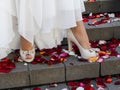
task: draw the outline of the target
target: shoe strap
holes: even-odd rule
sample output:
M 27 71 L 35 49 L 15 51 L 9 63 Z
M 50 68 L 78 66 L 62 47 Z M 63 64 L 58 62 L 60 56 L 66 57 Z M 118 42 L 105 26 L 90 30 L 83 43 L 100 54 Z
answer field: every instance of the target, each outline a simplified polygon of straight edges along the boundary
M 35 51 L 35 49 L 29 50 L 22 50 L 21 48 L 21 52 L 25 54 L 33 54 Z

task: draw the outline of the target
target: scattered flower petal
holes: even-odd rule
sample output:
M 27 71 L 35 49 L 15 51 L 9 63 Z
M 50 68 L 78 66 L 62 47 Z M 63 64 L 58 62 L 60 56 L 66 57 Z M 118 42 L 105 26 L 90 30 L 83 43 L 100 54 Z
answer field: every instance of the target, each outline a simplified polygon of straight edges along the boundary
M 38 87 L 36 88 L 32 89 L 34 90 L 42 90 Z
M 94 87 L 93 87 L 90 85 L 86 85 L 84 88 L 84 90 L 95 90 Z
M 104 61 L 105 60 L 101 57 L 96 61 L 100 63 Z
M 84 88 L 82 87 L 77 87 L 76 90 L 84 90 Z
M 105 78 L 105 83 L 111 83 L 112 81 L 112 77 L 109 75 L 108 74 Z
M 97 90 L 106 90 L 104 88 L 100 87 L 99 86 Z
M 62 88 L 64 89 L 60 89 L 63 90 L 69 90 L 66 88 Z

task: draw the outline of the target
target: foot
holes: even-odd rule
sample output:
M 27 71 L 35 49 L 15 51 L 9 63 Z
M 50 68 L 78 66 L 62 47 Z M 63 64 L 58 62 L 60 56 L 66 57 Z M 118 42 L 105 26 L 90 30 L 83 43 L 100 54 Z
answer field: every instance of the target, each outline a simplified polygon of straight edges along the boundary
M 21 35 L 21 42 L 20 55 L 21 57 L 19 58 L 26 62 L 32 62 L 34 60 L 35 54 L 35 48 L 32 43 L 27 40 L 23 37 Z
M 74 36 L 81 46 L 86 49 L 90 49 L 91 47 L 91 45 L 90 45 L 88 36 L 83 22 L 81 21 L 77 22 L 76 21 L 77 26 L 72 28 L 71 29 L 72 32 Z
M 20 49 L 20 55 L 22 60 L 26 62 L 32 62 L 34 60 L 35 54 L 35 48 L 31 49 L 33 50 L 24 50 Z
M 75 36 L 72 32 L 73 31 L 68 31 L 68 42 L 70 52 L 71 50 L 71 44 L 72 46 L 71 42 L 74 42 L 79 49 L 80 53 L 81 53 L 81 57 L 86 59 L 91 60 L 91 57 L 93 60 L 93 57 L 97 57 L 98 56 L 98 52 L 97 54 L 96 51 L 91 48 L 90 45 L 89 46 L 90 48 L 84 48 L 78 41 Z M 89 41 L 88 40 L 88 42 L 89 42 Z M 96 60 L 97 60 L 97 59 L 96 58 Z

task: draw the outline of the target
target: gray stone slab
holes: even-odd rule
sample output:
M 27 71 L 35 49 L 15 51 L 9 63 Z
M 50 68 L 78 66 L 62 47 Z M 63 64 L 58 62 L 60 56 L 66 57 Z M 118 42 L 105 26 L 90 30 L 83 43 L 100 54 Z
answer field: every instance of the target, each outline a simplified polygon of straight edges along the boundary
M 86 12 L 83 13 L 86 14 L 91 12 L 95 13 L 106 12 L 116 12 L 120 11 L 120 6 L 119 8 L 120 2 L 119 0 L 98 0 L 95 2 L 90 3 L 92 2 L 85 2 Z M 114 4 L 113 5 L 113 3 L 114 3 Z
M 91 78 L 100 76 L 99 75 L 99 63 L 95 63 L 83 62 L 78 61 L 77 58 L 76 58 L 72 56 L 71 57 L 70 56 L 66 62 L 65 61 L 66 69 L 66 79 L 67 81 L 72 80 L 78 80 L 86 78 Z
M 90 40 L 109 40 L 114 37 L 114 27 L 98 28 L 97 27 L 92 29 L 87 29 L 88 36 Z
M 30 71 L 31 85 L 35 85 L 46 84 L 56 82 L 61 82 L 65 81 L 65 72 L 64 65 L 61 63 L 58 64 L 49 66 L 45 64 L 40 64 L 34 65 L 30 64 L 29 67 Z
M 0 81 L 0 89 L 12 88 L 19 87 L 29 86 L 30 85 L 29 82 L 29 74 L 27 70 L 28 70 L 27 66 L 24 66 L 23 63 L 16 63 L 16 68 L 11 71 L 11 72 L 6 74 L 4 73 L 0 73 L 0 78 L 1 76 Z
M 96 28 L 94 29 L 99 28 L 104 28 L 113 27 L 113 24 L 111 23 L 106 23 L 93 26 L 88 25 L 88 23 L 83 24 L 85 25 L 86 29 L 92 29 Z M 91 22 L 91 21 L 92 20 L 88 21 Z M 119 26 L 120 26 L 120 25 L 119 24 Z
M 120 21 L 117 21 L 112 23 L 114 27 L 119 27 L 120 25 Z
M 114 37 L 118 39 L 120 39 L 120 26 L 116 26 L 114 29 Z
M 94 27 L 92 28 L 106 28 L 113 27 L 113 24 L 111 23 L 103 23 L 105 24 L 101 24 Z
M 119 8 L 120 2 L 116 0 L 111 0 L 109 1 L 102 1 L 99 3 L 101 7 L 100 10 L 100 12 L 116 12 L 120 11 L 120 6 Z M 113 3 L 114 3 L 114 4 L 113 5 Z
M 44 85 L 37 88 L 41 88 L 41 90 L 48 90 L 46 89 L 51 90 L 61 90 L 65 88 L 67 88 L 69 90 L 67 85 L 65 83 L 61 84 L 57 84 L 57 86 L 55 87 L 51 87 L 48 85 Z M 30 89 L 33 90 L 35 88 Z
M 91 13 L 89 12 L 98 13 L 100 12 L 100 2 L 98 1 L 94 2 L 90 3 L 92 2 L 85 2 L 86 12 L 84 12 L 84 14 Z
M 4 89 L 7 90 L 33 90 L 30 88 L 11 88 L 9 89 Z
M 87 22 L 85 23 L 84 24 L 85 28 L 88 29 L 93 28 L 89 26 Z
M 21 89 L 24 90 L 33 90 L 30 88 L 24 88 L 26 89 Z
M 115 57 L 111 57 L 111 58 L 105 60 L 105 62 L 101 63 L 101 74 L 102 76 L 109 75 L 120 74 L 120 58 Z

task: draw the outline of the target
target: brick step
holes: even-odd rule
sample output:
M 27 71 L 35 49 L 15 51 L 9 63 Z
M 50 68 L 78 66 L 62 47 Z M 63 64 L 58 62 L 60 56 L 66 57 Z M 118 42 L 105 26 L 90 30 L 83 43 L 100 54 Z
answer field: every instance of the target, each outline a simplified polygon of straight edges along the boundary
M 107 12 L 119 12 L 120 10 L 120 6 L 119 8 L 120 2 L 119 0 L 98 0 L 95 2 L 85 2 L 86 11 L 85 14 L 92 12 L 94 13 Z
M 108 59 L 104 60 L 106 61 L 102 63 L 97 63 L 82 62 L 78 61 L 78 59 L 72 56 L 71 56 L 69 57 L 68 57 L 66 62 L 61 63 L 54 65 L 49 66 L 45 64 L 36 64 L 38 65 L 29 64 L 26 66 L 25 67 L 24 63 L 16 63 L 16 68 L 11 71 L 11 72 L 6 74 L 2 73 L 0 73 L 1 80 L 0 81 L 0 89 L 14 88 L 19 87 L 28 87 L 36 85 L 40 85 L 47 84 L 55 82 L 65 82 L 71 80 L 78 80 L 86 78 L 93 78 L 101 76 L 109 75 L 120 74 L 120 58 L 112 57 Z

